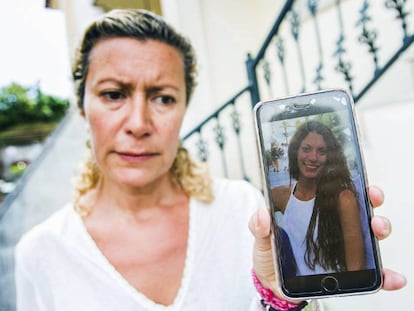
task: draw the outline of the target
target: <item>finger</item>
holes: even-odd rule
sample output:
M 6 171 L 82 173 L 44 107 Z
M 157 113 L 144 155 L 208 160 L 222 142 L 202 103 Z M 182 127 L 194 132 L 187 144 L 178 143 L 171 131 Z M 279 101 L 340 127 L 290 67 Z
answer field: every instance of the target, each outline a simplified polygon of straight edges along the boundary
M 375 216 L 372 218 L 371 225 L 373 231 L 377 238 L 381 240 L 389 236 L 392 231 L 392 228 L 391 223 L 388 219 L 388 218 L 381 216 Z
M 266 208 L 259 208 L 256 212 L 251 218 L 249 222 L 249 227 L 251 231 L 255 238 L 253 260 L 254 267 L 257 275 L 260 280 L 263 281 L 263 278 L 274 280 L 274 272 L 272 252 L 271 246 L 270 231 L 270 216 Z
M 384 194 L 383 192 L 379 187 L 375 186 L 370 186 L 369 189 L 369 196 L 373 207 L 377 207 L 381 205 L 384 201 Z
M 397 290 L 403 288 L 407 283 L 407 281 L 405 277 L 399 273 L 396 272 L 389 269 L 384 269 L 383 272 L 384 281 L 383 282 L 383 289 L 386 290 Z
M 270 217 L 268 212 L 266 208 L 259 208 L 256 212 L 251 218 L 249 222 L 249 226 L 250 230 L 256 239 L 257 242 L 262 243 L 262 239 L 263 240 L 267 241 L 269 239 L 270 235 Z

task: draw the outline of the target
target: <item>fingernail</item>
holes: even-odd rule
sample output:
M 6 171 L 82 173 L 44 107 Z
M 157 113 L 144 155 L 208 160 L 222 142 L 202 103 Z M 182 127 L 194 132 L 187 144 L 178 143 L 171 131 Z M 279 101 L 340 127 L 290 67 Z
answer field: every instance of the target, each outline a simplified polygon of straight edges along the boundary
M 403 285 L 401 286 L 405 286 L 407 283 L 407 278 L 405 276 L 401 275 L 399 275 L 399 282 Z
M 256 231 L 260 226 L 260 216 L 259 214 L 261 213 L 261 209 L 259 209 L 256 214 L 255 217 L 256 215 L 255 220 L 255 225 Z
M 383 228 L 384 234 L 388 235 L 390 234 L 392 229 L 391 224 L 387 219 L 383 218 L 382 217 L 383 221 Z

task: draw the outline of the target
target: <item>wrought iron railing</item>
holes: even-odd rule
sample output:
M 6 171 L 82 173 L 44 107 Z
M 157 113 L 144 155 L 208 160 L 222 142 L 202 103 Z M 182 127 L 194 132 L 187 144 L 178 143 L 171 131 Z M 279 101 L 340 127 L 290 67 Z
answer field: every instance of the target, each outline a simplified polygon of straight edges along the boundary
M 409 24 L 408 0 L 356 1 L 337 0 L 325 1 L 313 0 L 301 1 L 287 0 L 256 56 L 248 55 L 246 63 L 248 83 L 239 92 L 183 137 L 184 144 L 203 161 L 209 163 L 216 175 L 251 180 L 260 186 L 257 155 L 251 150 L 255 150 L 253 125 L 243 121 L 251 119 L 252 107 L 261 100 L 325 88 L 338 87 L 349 89 L 356 103 L 360 100 L 409 47 L 414 41 L 413 23 Z M 242 117 L 240 111 L 245 113 Z
M 208 141 L 214 141 L 216 145 L 216 149 L 218 157 L 215 161 L 216 165 L 225 177 L 235 176 L 230 170 L 230 166 L 234 168 L 234 153 L 231 159 L 226 158 L 226 152 L 227 148 L 230 144 L 228 138 L 233 136 L 233 143 L 236 143 L 230 148 L 237 151 L 238 158 L 237 160 L 238 166 L 237 171 L 241 175 L 237 176 L 250 181 L 244 161 L 244 154 L 241 128 L 240 109 L 245 108 L 245 113 L 250 113 L 251 107 L 250 101 L 244 96 L 250 93 L 250 87 L 246 86 L 219 108 L 211 114 L 202 122 L 191 131 L 183 137 L 183 141 L 187 143 L 192 140 L 196 148 L 196 153 L 200 161 L 207 162 L 211 156 L 211 154 Z M 223 121 L 227 127 L 222 126 Z

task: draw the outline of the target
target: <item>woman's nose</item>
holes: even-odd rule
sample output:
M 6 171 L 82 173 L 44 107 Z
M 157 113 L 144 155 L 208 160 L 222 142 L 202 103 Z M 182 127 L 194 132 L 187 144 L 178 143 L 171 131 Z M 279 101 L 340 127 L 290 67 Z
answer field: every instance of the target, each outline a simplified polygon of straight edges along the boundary
M 150 107 L 147 104 L 146 99 L 141 96 L 131 99 L 130 106 L 127 112 L 125 127 L 126 132 L 135 136 L 138 137 L 146 136 L 150 134 L 152 126 L 152 120 L 150 111 Z
M 317 161 L 317 152 L 315 150 L 311 150 L 313 151 L 309 152 L 308 157 L 309 160 L 313 161 Z

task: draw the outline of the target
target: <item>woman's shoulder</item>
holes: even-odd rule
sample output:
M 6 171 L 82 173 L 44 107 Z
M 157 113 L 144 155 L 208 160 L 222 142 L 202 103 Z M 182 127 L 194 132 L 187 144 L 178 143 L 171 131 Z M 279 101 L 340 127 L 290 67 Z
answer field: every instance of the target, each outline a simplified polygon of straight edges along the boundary
M 285 208 L 290 196 L 292 189 L 292 185 L 283 185 L 272 188 L 271 192 L 271 196 L 276 209 L 280 211 L 284 212 Z
M 339 196 L 338 196 L 340 204 L 339 206 L 345 209 L 349 208 L 349 206 L 357 206 L 357 198 L 354 192 L 349 189 L 345 189 L 341 191 L 340 190 Z
M 289 198 L 292 191 L 292 186 L 290 185 L 280 185 L 282 186 L 273 187 L 271 191 L 272 199 L 278 201 L 282 200 L 287 202 L 287 201 Z
M 47 218 L 43 221 L 33 227 L 23 234 L 16 247 L 16 250 L 20 252 L 34 252 L 38 246 L 45 246 L 49 244 L 52 240 L 56 240 L 60 236 L 67 226 L 68 220 L 73 213 L 75 213 L 71 205 L 66 205 L 53 213 Z
M 355 194 L 354 193 L 351 189 L 346 188 L 342 190 L 339 192 L 339 196 L 341 199 L 341 197 L 346 199 L 349 198 L 355 198 Z
M 214 194 L 232 195 L 234 194 L 240 196 L 249 195 L 262 196 L 260 190 L 255 186 L 251 183 L 245 180 L 241 179 L 233 179 L 219 178 L 213 179 Z
M 290 195 L 292 186 L 290 185 L 280 185 L 282 186 L 277 186 L 273 188 L 272 189 L 272 193 L 274 193 L 280 195 Z
M 240 204 L 243 205 L 247 204 L 252 205 L 256 207 L 260 206 L 264 206 L 264 199 L 262 194 L 260 190 L 255 186 L 247 181 L 243 180 L 228 179 L 222 178 L 217 178 L 213 180 L 214 198 L 215 203 L 228 202 L 232 205 Z

